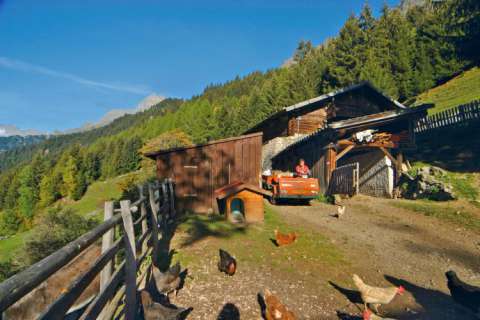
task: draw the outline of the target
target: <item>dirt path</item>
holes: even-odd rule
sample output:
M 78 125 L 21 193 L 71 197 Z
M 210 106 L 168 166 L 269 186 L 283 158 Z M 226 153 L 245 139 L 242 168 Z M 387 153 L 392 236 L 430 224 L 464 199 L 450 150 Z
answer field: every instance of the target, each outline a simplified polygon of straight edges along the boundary
M 335 210 L 334 206 L 316 203 L 311 206 L 277 206 L 277 211 L 291 224 L 307 224 L 329 237 L 353 263 L 352 267 L 368 281 L 379 285 L 402 284 L 411 293 L 396 300 L 384 310 L 391 316 L 395 316 L 401 319 L 470 319 L 468 315 L 458 310 L 451 301 L 446 285 L 444 272 L 451 269 L 456 270 L 459 275 L 468 282 L 480 284 L 480 235 L 438 220 L 392 206 L 392 200 L 375 199 L 359 196 L 345 202 L 347 209 L 346 215 L 339 220 L 330 216 Z M 351 282 L 347 280 L 341 285 L 351 287 Z

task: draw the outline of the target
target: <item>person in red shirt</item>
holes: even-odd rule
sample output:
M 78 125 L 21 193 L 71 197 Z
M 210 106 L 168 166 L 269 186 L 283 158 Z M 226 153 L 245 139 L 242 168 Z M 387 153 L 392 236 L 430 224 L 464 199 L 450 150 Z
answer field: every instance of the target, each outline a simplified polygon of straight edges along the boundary
M 308 166 L 305 163 L 304 159 L 300 159 L 299 162 L 300 163 L 296 166 L 295 171 L 296 175 L 300 177 L 308 177 L 310 174 L 310 170 Z

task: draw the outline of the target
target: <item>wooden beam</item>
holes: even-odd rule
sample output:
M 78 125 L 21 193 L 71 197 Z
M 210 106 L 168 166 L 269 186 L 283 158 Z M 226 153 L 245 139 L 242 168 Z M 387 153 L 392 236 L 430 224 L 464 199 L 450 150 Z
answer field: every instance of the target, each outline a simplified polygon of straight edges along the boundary
M 119 215 L 113 217 L 109 220 L 98 226 L 92 230 L 66 245 L 62 248 L 23 271 L 18 273 L 0 284 L 0 312 L 4 311 L 10 306 L 32 290 L 54 273 L 71 261 L 83 251 L 100 238 L 120 221 L 121 217 Z
M 398 168 L 397 161 L 390 153 L 389 151 L 384 148 L 384 147 L 381 146 L 379 147 L 382 152 L 392 161 L 394 165 Z
M 349 145 L 338 154 L 337 154 L 335 162 L 336 161 L 337 161 L 347 153 L 355 147 L 355 145 Z
M 100 290 L 103 290 L 109 282 L 114 269 L 114 261 L 113 259 L 102 269 L 100 276 Z M 113 228 L 103 235 L 102 242 L 102 254 L 106 252 L 112 245 L 114 241 L 114 230 Z M 114 213 L 114 204 L 111 200 L 104 203 L 104 222 L 112 218 Z
M 159 250 L 159 234 L 158 219 L 158 215 L 160 210 L 159 205 L 155 200 L 155 194 L 154 189 L 151 183 L 149 183 L 148 186 L 149 199 L 151 212 L 151 218 L 150 223 L 151 221 L 152 234 L 153 252 L 152 256 L 153 264 L 156 266 L 159 260 L 158 258 Z
M 137 292 L 136 283 L 136 274 L 137 270 L 136 257 L 136 247 L 134 229 L 130 208 L 130 200 L 124 200 L 120 202 L 122 213 L 121 211 L 125 235 L 124 241 L 125 245 L 125 289 L 125 320 L 135 320 L 137 308 L 136 301 L 136 296 Z

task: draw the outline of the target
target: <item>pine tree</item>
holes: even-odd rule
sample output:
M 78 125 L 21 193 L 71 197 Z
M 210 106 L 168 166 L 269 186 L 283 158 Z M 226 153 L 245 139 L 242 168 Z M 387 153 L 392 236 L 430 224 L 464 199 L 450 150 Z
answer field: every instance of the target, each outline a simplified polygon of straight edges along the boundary
M 19 196 L 18 199 L 18 210 L 24 221 L 27 226 L 30 224 L 33 218 L 34 214 L 35 207 L 38 201 L 38 187 L 35 181 L 35 173 L 31 165 L 26 165 L 22 170 L 19 175 L 19 183 L 20 185 L 18 189 Z

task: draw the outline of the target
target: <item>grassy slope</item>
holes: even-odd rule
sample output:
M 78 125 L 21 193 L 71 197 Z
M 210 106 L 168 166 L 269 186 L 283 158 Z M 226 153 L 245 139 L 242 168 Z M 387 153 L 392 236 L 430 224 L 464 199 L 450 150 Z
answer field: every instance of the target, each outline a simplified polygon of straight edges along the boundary
M 121 191 L 118 185 L 120 179 L 119 177 L 105 181 L 100 181 L 96 182 L 89 187 L 85 195 L 78 201 L 72 202 L 68 202 L 62 205 L 66 208 L 72 208 L 77 212 L 84 215 L 94 213 L 100 213 L 103 208 L 104 201 L 115 199 L 119 199 L 121 195 Z M 18 233 L 8 239 L 0 240 L 0 262 L 8 260 L 14 256 L 17 250 L 21 249 L 27 236 L 29 235 L 30 231 Z
M 480 99 L 480 67 L 475 67 L 465 72 L 443 84 L 427 91 L 418 96 L 415 104 L 426 103 L 435 103 L 435 108 L 429 111 L 430 114 L 434 114 L 446 109 Z
M 314 231 L 287 225 L 278 215 L 271 206 L 267 205 L 265 209 L 265 222 L 261 224 L 256 224 L 243 228 L 231 224 L 219 216 L 208 217 L 199 215 L 190 215 L 179 227 L 179 233 L 178 244 L 179 250 L 175 256 L 183 265 L 199 265 L 205 257 L 205 253 L 209 252 L 217 256 L 219 247 L 234 253 L 237 259 L 245 265 L 251 264 L 258 265 L 270 265 L 281 271 L 292 273 L 297 273 L 302 270 L 297 270 L 300 264 L 302 268 L 336 267 L 342 264 L 348 264 L 338 250 L 322 235 Z M 295 231 L 300 235 L 294 246 L 295 250 L 288 250 L 282 247 L 278 248 L 270 241 L 274 236 L 274 231 L 277 227 L 281 232 Z
M 480 173 L 469 173 L 445 171 L 445 175 L 436 178 L 451 185 L 459 200 L 445 202 L 441 202 L 426 200 L 398 200 L 392 205 L 405 209 L 452 223 L 460 227 L 463 227 L 480 233 L 480 187 Z M 431 165 L 423 162 L 414 162 L 411 174 L 418 168 Z

